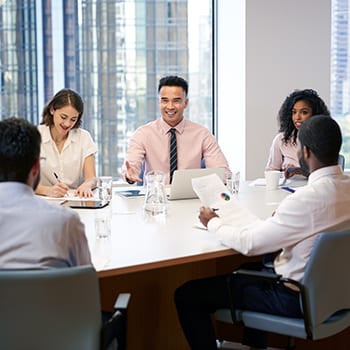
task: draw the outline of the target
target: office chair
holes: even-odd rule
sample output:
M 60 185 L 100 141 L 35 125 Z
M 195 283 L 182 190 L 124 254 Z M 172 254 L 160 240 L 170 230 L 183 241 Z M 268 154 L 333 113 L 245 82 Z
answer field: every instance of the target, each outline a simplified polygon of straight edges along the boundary
M 100 307 L 99 287 L 96 272 L 92 266 L 75 267 L 39 270 L 0 270 L 0 349 L 5 350 L 21 349 L 36 350 L 85 350 L 110 349 L 113 344 L 113 349 L 124 350 L 126 334 L 126 311 L 130 294 L 120 294 L 115 305 L 116 310 L 112 318 L 102 328 L 102 321 Z M 111 339 L 106 339 L 110 336 L 109 328 L 115 331 L 121 330 L 117 341 L 110 343 Z
M 345 159 L 344 155 L 340 154 L 339 153 L 338 162 L 338 163 L 341 167 L 344 172 L 345 166 Z
M 293 349 L 293 338 L 317 340 L 337 334 L 350 326 L 350 278 L 349 274 L 350 258 L 349 250 L 350 242 L 350 231 L 334 233 L 324 233 L 320 235 L 310 256 L 303 279 L 300 283 L 275 274 L 244 270 L 238 270 L 233 273 L 250 275 L 254 278 L 261 278 L 272 283 L 279 283 L 288 282 L 297 286 L 300 290 L 300 301 L 305 318 L 295 318 L 280 316 L 245 310 L 221 309 L 215 313 L 215 318 L 220 321 L 228 323 L 240 323 L 247 327 L 288 336 L 288 344 L 286 349 Z

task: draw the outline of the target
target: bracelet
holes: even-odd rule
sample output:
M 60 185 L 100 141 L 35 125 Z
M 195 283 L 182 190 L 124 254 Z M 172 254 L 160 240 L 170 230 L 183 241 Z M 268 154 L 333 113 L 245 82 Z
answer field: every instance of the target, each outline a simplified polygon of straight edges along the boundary
M 127 183 L 129 184 L 133 184 L 136 182 L 131 180 L 130 180 L 127 178 L 125 178 Z

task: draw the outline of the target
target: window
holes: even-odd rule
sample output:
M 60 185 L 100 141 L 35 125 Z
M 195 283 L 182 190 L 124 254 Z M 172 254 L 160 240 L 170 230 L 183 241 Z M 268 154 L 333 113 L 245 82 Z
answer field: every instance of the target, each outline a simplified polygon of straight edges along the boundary
M 188 80 L 190 103 L 186 113 L 188 118 L 204 125 L 211 129 L 213 124 L 213 32 L 213 0 L 203 0 L 198 7 L 198 0 L 64 0 L 58 1 L 45 0 L 40 1 L 5 1 L 0 4 L 0 44 L 2 48 L 0 56 L 0 97 L 1 119 L 13 115 L 24 117 L 36 124 L 40 122 L 41 111 L 46 101 L 61 88 L 68 87 L 77 90 L 85 100 L 83 126 L 91 133 L 98 146 L 97 165 L 98 174 L 111 175 L 115 178 L 119 177 L 121 165 L 124 160 L 130 136 L 137 127 L 159 116 L 157 92 L 158 81 L 161 76 L 172 74 L 180 75 Z
M 339 123 L 342 129 L 343 135 L 343 143 L 341 153 L 345 156 L 346 162 L 345 166 L 349 167 L 350 157 L 350 48 L 349 41 L 350 37 L 349 26 L 349 20 L 350 0 L 332 0 L 332 33 L 331 56 L 331 114 Z

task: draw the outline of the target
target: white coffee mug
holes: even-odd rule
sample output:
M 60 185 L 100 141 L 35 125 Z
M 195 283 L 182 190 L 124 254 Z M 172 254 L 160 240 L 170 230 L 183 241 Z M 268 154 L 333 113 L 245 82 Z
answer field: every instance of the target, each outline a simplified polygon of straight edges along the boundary
M 268 170 L 270 171 L 265 171 L 266 189 L 267 190 L 275 190 L 278 188 L 280 179 L 281 177 L 281 172 L 276 170 Z

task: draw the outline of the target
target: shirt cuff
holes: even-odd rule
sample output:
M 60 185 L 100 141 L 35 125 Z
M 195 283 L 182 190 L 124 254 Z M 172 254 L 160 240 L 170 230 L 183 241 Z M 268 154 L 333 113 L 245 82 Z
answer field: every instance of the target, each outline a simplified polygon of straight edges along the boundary
M 207 227 L 209 232 L 216 232 L 222 224 L 221 219 L 217 217 L 213 217 L 208 223 Z

